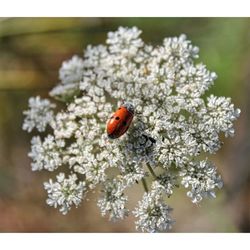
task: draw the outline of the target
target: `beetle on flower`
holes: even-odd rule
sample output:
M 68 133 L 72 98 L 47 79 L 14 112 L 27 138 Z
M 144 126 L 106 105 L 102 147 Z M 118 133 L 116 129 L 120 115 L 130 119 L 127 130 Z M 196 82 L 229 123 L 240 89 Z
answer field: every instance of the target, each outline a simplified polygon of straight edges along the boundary
M 167 203 L 168 197 L 172 196 L 180 185 L 188 189 L 187 194 L 193 203 L 199 203 L 204 197 L 215 197 L 215 188 L 222 188 L 222 179 L 215 167 L 208 159 L 200 160 L 201 155 L 216 153 L 222 145 L 219 134 L 223 133 L 227 136 L 234 136 L 233 122 L 239 117 L 240 110 L 234 108 L 230 98 L 211 96 L 203 96 L 217 77 L 215 73 L 208 70 L 204 64 L 196 64 L 195 60 L 198 56 L 199 49 L 191 44 L 185 35 L 164 39 L 162 45 L 156 47 L 144 43 L 140 36 L 141 32 L 137 27 L 129 28 L 120 27 L 116 32 L 109 32 L 105 45 L 91 46 L 87 47 L 82 58 L 77 56 L 63 63 L 60 72 L 60 82 L 50 93 L 51 97 L 65 103 L 65 109 L 56 112 L 55 104 L 39 97 L 29 99 L 29 110 L 24 112 L 25 116 L 23 128 L 30 132 L 36 127 L 39 132 L 52 131 L 43 138 L 39 136 L 33 137 L 30 155 L 32 162 L 32 170 L 44 170 L 53 171 L 57 169 L 61 172 L 55 181 L 46 182 L 44 186 L 48 193 L 48 205 L 58 207 L 63 214 L 67 213 L 73 205 L 78 206 L 89 191 L 101 184 L 102 188 L 98 204 L 102 215 L 108 215 L 111 220 L 122 219 L 131 214 L 135 216 L 137 229 L 146 232 L 159 232 L 171 229 L 174 221 L 170 216 L 172 210 Z M 127 206 L 128 197 L 125 193 L 126 188 L 142 183 L 145 191 L 132 214 Z M 124 127 L 121 122 L 111 123 L 110 116 L 118 107 L 123 107 L 125 113 L 120 113 Z M 115 168 L 120 172 L 116 177 L 107 176 L 107 168 Z M 129 108 L 123 105 L 123 100 L 130 104 L 134 111 L 129 113 Z M 67 178 L 64 173 L 64 168 L 69 168 L 72 172 Z

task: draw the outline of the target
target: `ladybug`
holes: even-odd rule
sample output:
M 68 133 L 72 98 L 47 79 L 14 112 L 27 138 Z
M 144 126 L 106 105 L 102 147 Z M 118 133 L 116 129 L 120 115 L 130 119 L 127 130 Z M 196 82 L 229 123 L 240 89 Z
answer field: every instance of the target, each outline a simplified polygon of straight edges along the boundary
M 125 103 L 121 105 L 117 110 L 110 118 L 107 123 L 107 132 L 108 136 L 110 139 L 114 139 L 118 138 L 124 134 L 128 129 L 133 119 L 134 115 L 134 106 L 130 103 Z

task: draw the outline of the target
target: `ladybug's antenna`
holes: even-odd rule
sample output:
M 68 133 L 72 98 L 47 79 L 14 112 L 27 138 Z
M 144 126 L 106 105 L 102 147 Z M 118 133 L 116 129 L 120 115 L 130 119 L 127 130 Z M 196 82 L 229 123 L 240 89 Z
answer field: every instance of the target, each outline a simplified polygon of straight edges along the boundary
M 116 104 L 120 104 L 118 103 L 121 102 L 120 106 L 124 106 L 125 102 L 125 99 L 122 98 L 121 101 L 117 101 L 119 102 Z

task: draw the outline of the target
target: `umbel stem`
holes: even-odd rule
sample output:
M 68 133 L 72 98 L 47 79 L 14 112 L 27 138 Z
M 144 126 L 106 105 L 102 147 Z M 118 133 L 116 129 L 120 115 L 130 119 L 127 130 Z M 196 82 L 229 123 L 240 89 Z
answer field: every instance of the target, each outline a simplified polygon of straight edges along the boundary
M 148 193 L 148 189 L 147 184 L 145 178 L 141 178 L 143 179 L 141 180 L 143 185 L 143 187 L 146 193 L 147 191 Z
M 156 181 L 157 177 L 150 165 L 146 164 L 147 167 L 151 174 L 154 178 Z
M 146 164 L 147 167 L 149 171 L 155 180 L 157 179 L 157 176 L 154 172 L 150 165 Z M 142 178 L 142 182 L 145 192 L 148 192 L 148 188 L 147 183 L 145 178 Z

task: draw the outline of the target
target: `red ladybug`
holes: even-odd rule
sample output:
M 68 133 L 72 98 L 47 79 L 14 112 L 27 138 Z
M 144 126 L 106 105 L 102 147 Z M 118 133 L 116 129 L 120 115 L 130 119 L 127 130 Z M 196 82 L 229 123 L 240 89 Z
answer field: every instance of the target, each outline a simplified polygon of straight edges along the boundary
M 118 109 L 110 118 L 107 123 L 107 132 L 108 136 L 110 139 L 114 139 L 118 138 L 124 134 L 128 129 L 133 119 L 134 115 L 134 108 L 132 104 L 130 103 L 123 103 Z

